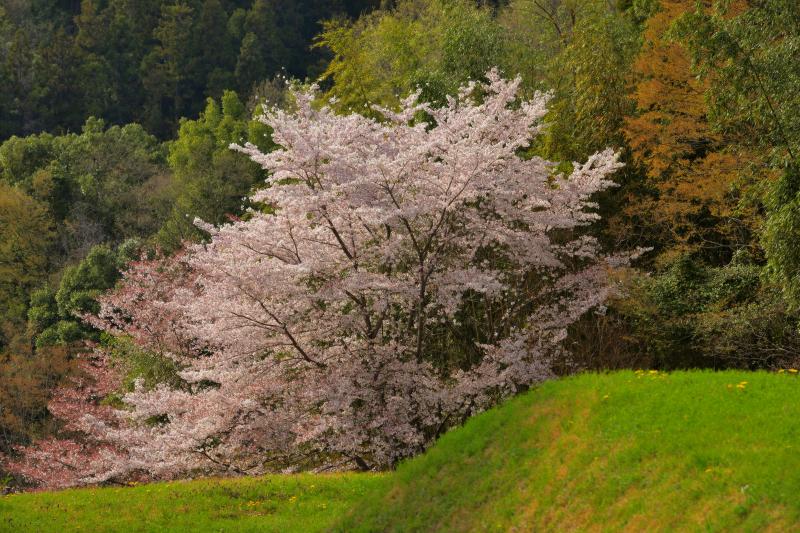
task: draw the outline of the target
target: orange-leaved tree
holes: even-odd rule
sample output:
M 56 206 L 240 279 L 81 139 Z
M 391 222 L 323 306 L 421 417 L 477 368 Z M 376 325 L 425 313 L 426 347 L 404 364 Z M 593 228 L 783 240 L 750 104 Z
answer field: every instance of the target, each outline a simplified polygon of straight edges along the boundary
M 696 6 L 695 0 L 661 0 L 659 9 L 646 23 L 643 46 L 633 68 L 637 81 L 633 95 L 638 111 L 625 121 L 624 132 L 634 161 L 642 167 L 649 194 L 638 196 L 629 205 L 629 209 L 636 212 L 642 222 L 651 226 L 659 251 L 701 251 L 703 256 L 713 262 L 726 262 L 731 252 L 749 240 L 749 217 L 741 211 L 740 171 L 743 167 L 744 155 L 733 151 L 732 141 L 714 130 L 708 119 L 705 95 L 709 81 L 699 79 L 693 72 L 689 55 L 680 43 L 671 38 L 669 29 L 676 19 Z

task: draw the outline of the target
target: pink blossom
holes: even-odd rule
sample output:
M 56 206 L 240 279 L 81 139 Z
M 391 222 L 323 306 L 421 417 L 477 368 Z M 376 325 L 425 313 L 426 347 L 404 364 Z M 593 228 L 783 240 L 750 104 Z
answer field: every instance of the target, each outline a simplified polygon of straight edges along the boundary
M 251 199 L 268 206 L 217 228 L 199 221 L 211 241 L 190 247 L 184 255 L 163 263 L 134 263 L 117 290 L 103 299 L 101 314 L 91 321 L 109 332 L 128 335 L 145 348 L 162 353 L 179 364 L 184 387 L 138 388 L 122 398 L 128 408 L 112 419 L 90 411 L 81 417 L 83 428 L 110 449 L 83 480 L 100 481 L 145 473 L 156 479 L 199 473 L 253 473 L 312 464 L 321 467 L 348 461 L 362 468 L 385 468 L 424 449 L 441 433 L 471 414 L 551 376 L 550 362 L 561 350 L 568 326 L 590 308 L 601 305 L 612 289 L 596 241 L 580 230 L 598 219 L 591 196 L 614 184 L 608 177 L 622 165 L 612 150 L 596 153 L 567 176 L 556 175 L 552 162 L 519 156 L 539 131 L 547 99 L 518 100 L 519 79 L 507 81 L 491 70 L 486 84 L 472 83 L 437 109 L 411 95 L 398 110 L 380 110 L 386 119 L 378 121 L 356 114 L 340 116 L 324 105 L 316 106 L 314 91 L 295 93 L 296 111 L 272 110 L 260 119 L 272 128 L 279 149 L 265 154 L 252 145 L 233 146 L 269 171 L 269 180 Z M 469 351 L 477 356 L 470 362 L 442 363 L 442 332 L 457 331 L 466 315 L 475 325 Z

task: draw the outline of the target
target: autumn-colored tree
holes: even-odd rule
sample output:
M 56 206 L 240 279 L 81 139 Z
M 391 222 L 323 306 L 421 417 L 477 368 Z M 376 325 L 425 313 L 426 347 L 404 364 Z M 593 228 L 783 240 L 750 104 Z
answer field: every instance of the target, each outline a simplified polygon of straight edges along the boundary
M 731 150 L 731 141 L 724 135 L 716 132 L 708 121 L 705 95 L 709 81 L 696 78 L 688 53 L 681 44 L 670 37 L 670 27 L 677 18 L 694 8 L 695 0 L 662 0 L 659 11 L 647 20 L 642 49 L 634 64 L 634 73 L 639 79 L 633 94 L 638 112 L 624 123 L 624 131 L 634 159 L 645 171 L 649 194 L 630 196 L 626 214 L 641 225 L 649 225 L 654 231 L 648 238 L 656 238 L 656 243 L 673 250 L 702 249 L 708 254 L 724 261 L 730 250 L 741 243 L 742 231 L 747 236 L 746 227 L 737 214 L 738 201 L 735 186 L 742 163 L 742 158 Z

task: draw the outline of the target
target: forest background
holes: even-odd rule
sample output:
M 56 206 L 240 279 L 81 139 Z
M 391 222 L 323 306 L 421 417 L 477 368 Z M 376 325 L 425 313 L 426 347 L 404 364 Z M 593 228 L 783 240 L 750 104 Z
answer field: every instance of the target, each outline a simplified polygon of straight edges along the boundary
M 425 99 L 439 104 L 467 80 L 480 78 L 494 65 L 508 76 L 521 75 L 523 95 L 551 92 L 546 131 L 529 152 L 561 163 L 561 170 L 610 145 L 621 151 L 626 167 L 614 177 L 619 187 L 598 196 L 603 223 L 593 230 L 609 250 L 652 248 L 631 269 L 617 274 L 626 296 L 611 302 L 604 316 L 592 314 L 573 326 L 567 342 L 572 354 L 559 371 L 625 368 L 764 368 L 796 365 L 800 348 L 798 324 L 800 193 L 800 7 L 792 0 L 515 0 L 486 3 L 463 0 L 181 0 L 3 0 L 0 4 L 0 416 L 0 453 L 55 432 L 58 426 L 46 409 L 52 391 L 75 373 L 74 357 L 90 343 L 102 343 L 127 359 L 130 379 L 153 379 L 170 372 L 162 363 L 92 329 L 77 316 L 97 310 L 96 297 L 114 286 L 129 261 L 159 251 L 169 254 L 206 236 L 191 223 L 195 217 L 217 224 L 243 214 L 250 191 L 266 177 L 260 168 L 228 145 L 249 140 L 265 152 L 272 147 L 269 128 L 253 119 L 263 104 L 286 106 L 286 85 L 317 82 L 342 112 L 366 110 L 369 104 L 397 105 L 399 97 L 419 87 Z

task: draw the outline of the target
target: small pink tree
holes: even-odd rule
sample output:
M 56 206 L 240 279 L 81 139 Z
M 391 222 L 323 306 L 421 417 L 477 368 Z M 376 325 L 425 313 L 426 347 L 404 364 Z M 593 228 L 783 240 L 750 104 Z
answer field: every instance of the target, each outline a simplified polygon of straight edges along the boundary
M 122 275 L 122 280 L 113 291 L 99 297 L 100 311 L 95 315 L 83 316 L 84 321 L 98 329 L 115 336 L 124 335 L 129 337 L 142 348 L 162 356 L 174 358 L 176 353 L 185 356 L 197 353 L 203 349 L 195 338 L 189 335 L 183 326 L 183 311 L 172 304 L 177 291 L 197 292 L 196 275 L 188 264 L 185 253 L 178 253 L 169 258 L 159 257 L 152 259 L 143 258 L 128 264 Z
M 110 471 L 124 456 L 102 437 L 98 440 L 92 436 L 90 426 L 86 424 L 101 420 L 111 423 L 116 417 L 116 410 L 107 405 L 103 405 L 102 401 L 121 387 L 120 374 L 113 368 L 104 352 L 97 351 L 80 356 L 75 375 L 70 378 L 69 382 L 55 391 L 47 407 L 53 416 L 64 422 L 61 436 L 41 440 L 28 447 L 19 447 L 20 458 L 4 457 L 3 467 L 30 482 L 49 489 L 61 489 L 84 484 L 99 472 Z
M 260 472 L 281 466 L 334 465 L 345 460 L 362 468 L 384 468 L 423 449 L 449 427 L 473 413 L 550 376 L 550 359 L 559 352 L 568 326 L 589 309 L 602 304 L 609 290 L 596 241 L 578 231 L 597 219 L 590 196 L 612 185 L 608 176 L 621 166 L 612 150 L 595 154 L 568 176 L 557 176 L 551 162 L 519 156 L 538 132 L 547 101 L 541 95 L 528 102 L 517 98 L 519 80 L 505 81 L 493 70 L 485 84 L 470 83 L 441 108 L 432 108 L 412 94 L 397 111 L 378 109 L 386 119 L 378 121 L 355 114 L 342 116 L 314 103 L 315 91 L 295 93 L 296 111 L 273 110 L 260 119 L 272 128 L 279 149 L 266 155 L 251 145 L 235 146 L 269 171 L 269 182 L 252 199 L 266 207 L 220 228 L 197 222 L 212 235 L 209 242 L 188 249 L 183 274 L 165 286 L 149 283 L 161 296 L 150 300 L 127 296 L 137 276 L 129 276 L 104 306 L 105 328 L 130 334 L 144 346 L 161 350 L 179 364 L 185 387 L 139 388 L 125 397 L 124 425 L 88 415 L 92 431 L 122 455 L 87 479 L 108 479 L 145 471 L 157 478 L 200 472 Z
M 6 470 L 42 488 L 58 489 L 125 478 L 147 479 L 153 477 L 146 468 L 137 472 L 131 467 L 126 450 L 115 445 L 108 433 L 132 426 L 129 411 L 116 409 L 107 402 L 121 392 L 128 361 L 109 355 L 109 349 L 96 346 L 92 350 L 78 356 L 76 373 L 62 386 L 55 390 L 48 406 L 51 415 L 62 423 L 58 434 L 25 447 L 19 447 L 17 456 L 0 457 Z M 123 274 L 123 280 L 115 290 L 98 298 L 101 308 L 96 316 L 88 315 L 83 317 L 86 322 L 110 334 L 128 337 L 142 349 L 161 356 L 176 359 L 175 353 L 185 358 L 201 351 L 194 339 L 185 337 L 181 324 L 181 314 L 170 303 L 176 290 L 191 290 L 194 286 L 194 277 L 181 253 L 170 258 L 144 259 L 130 263 Z M 116 468 L 125 465 L 121 472 Z

